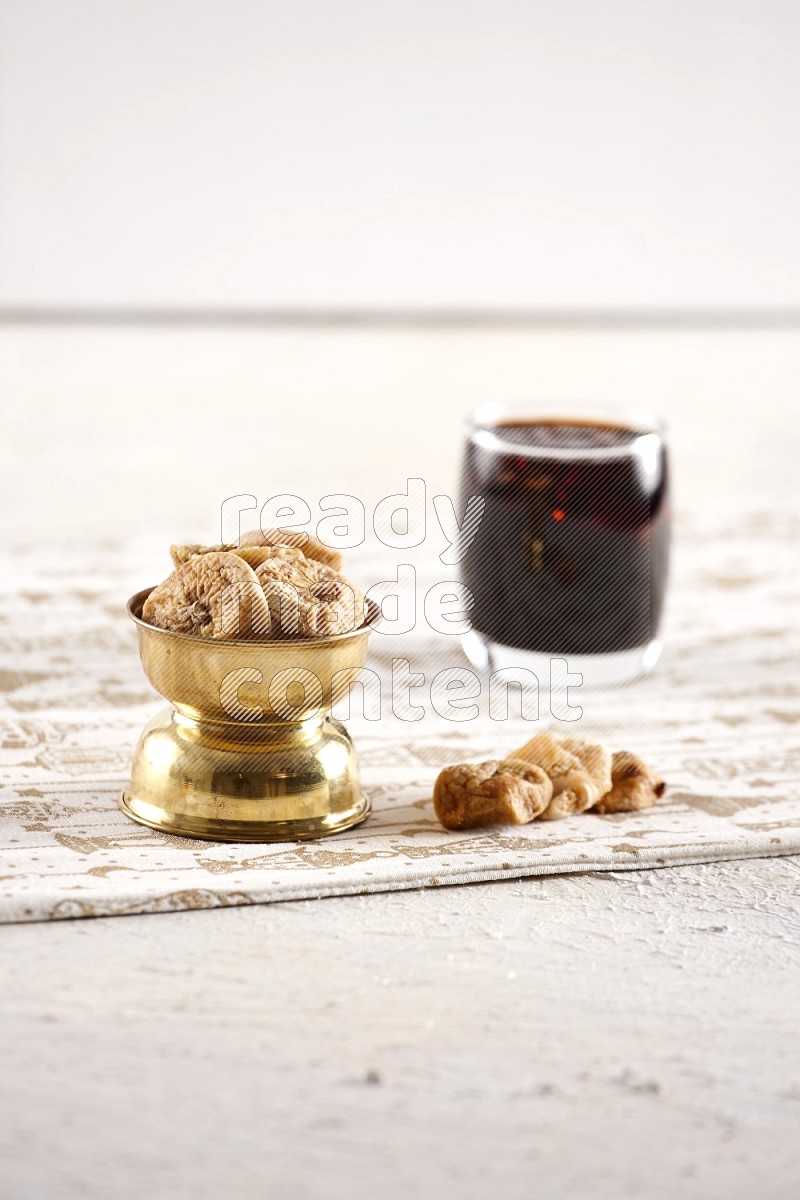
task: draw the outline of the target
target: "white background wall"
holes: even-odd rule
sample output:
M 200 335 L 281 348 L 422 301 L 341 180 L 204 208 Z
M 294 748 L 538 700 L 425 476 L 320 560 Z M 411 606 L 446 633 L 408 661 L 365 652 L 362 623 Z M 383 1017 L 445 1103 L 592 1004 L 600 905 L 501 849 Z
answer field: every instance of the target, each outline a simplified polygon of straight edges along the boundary
M 0 302 L 5 304 L 538 306 L 800 304 L 798 116 L 800 109 L 800 4 L 792 0 L 239 0 L 1 0 L 2 76 L 0 99 Z

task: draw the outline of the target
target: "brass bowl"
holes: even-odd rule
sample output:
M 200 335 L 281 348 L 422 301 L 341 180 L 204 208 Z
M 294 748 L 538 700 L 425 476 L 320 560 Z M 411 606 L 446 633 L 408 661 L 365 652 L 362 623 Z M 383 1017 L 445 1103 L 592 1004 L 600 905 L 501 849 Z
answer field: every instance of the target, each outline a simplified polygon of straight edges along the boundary
M 148 681 L 171 705 L 146 725 L 135 752 L 130 785 L 120 799 L 120 809 L 137 822 L 175 834 L 220 841 L 271 842 L 316 838 L 346 829 L 366 819 L 370 802 L 360 792 L 357 754 L 345 726 L 325 714 L 343 696 L 366 662 L 370 623 L 345 634 L 321 638 L 262 642 L 208 639 L 162 630 L 142 621 L 142 606 L 152 588 L 131 596 L 127 609 L 137 628 L 140 657 Z M 370 605 L 369 622 L 378 614 L 376 606 Z

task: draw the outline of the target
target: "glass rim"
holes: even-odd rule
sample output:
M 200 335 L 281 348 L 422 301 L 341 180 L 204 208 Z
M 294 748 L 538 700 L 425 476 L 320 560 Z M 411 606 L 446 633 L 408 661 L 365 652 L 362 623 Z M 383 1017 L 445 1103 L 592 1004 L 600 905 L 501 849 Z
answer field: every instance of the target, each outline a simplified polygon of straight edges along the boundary
M 666 441 L 667 423 L 654 410 L 638 405 L 618 405 L 602 402 L 561 400 L 545 401 L 529 401 L 511 402 L 485 402 L 477 406 L 467 417 L 467 427 L 473 441 L 494 452 L 506 451 L 518 457 L 560 459 L 609 459 L 638 454 L 653 446 L 653 438 L 661 445 Z M 626 429 L 634 433 L 630 441 L 618 446 L 585 447 L 561 447 L 525 445 L 502 436 L 503 422 L 510 423 L 514 418 L 532 420 L 551 420 L 559 418 Z

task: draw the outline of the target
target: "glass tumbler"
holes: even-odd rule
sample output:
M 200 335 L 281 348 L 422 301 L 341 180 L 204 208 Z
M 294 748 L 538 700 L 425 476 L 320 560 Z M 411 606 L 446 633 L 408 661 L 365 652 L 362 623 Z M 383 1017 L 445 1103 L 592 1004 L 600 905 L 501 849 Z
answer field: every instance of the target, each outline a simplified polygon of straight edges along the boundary
M 518 406 L 484 405 L 469 420 L 462 470 L 462 512 L 470 501 L 475 518 L 464 522 L 461 567 L 462 579 L 472 594 L 471 631 L 463 635 L 463 648 L 474 665 L 485 670 L 522 666 L 535 672 L 541 683 L 547 681 L 553 658 L 565 659 L 569 672 L 580 672 L 587 686 L 609 686 L 629 681 L 653 667 L 662 649 L 659 634 L 668 573 L 670 525 L 668 458 L 663 423 L 648 410 L 556 403 Z

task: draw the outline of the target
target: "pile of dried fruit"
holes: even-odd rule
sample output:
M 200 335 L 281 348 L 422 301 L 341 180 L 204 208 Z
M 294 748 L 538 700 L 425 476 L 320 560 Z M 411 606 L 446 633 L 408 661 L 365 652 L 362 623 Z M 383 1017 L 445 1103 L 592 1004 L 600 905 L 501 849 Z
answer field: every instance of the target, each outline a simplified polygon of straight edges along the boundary
M 366 620 L 365 595 L 340 574 L 341 556 L 309 536 L 281 530 L 266 530 L 243 535 L 240 545 L 172 545 L 169 550 L 176 568 L 169 577 L 150 592 L 142 608 L 142 620 L 161 629 L 207 638 L 264 640 L 319 637 L 345 633 L 359 627 Z
M 449 829 L 465 829 L 494 824 L 525 824 L 535 819 L 550 820 L 590 810 L 596 813 L 635 811 L 652 806 L 665 790 L 665 785 L 641 759 L 626 750 L 613 753 L 599 742 L 544 733 L 534 737 L 505 760 L 492 760 L 477 764 L 460 764 L 444 769 L 437 778 L 433 798 L 436 815 L 442 824 Z

